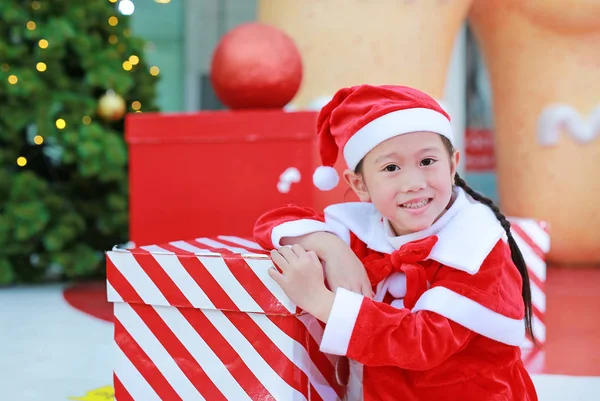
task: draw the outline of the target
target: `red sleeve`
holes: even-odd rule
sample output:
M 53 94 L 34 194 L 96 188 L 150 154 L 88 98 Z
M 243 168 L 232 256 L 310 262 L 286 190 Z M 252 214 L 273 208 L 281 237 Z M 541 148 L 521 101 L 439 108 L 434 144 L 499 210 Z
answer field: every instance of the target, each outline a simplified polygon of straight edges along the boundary
M 472 331 L 434 312 L 424 311 L 413 313 L 408 309 L 398 309 L 387 304 L 374 301 L 343 289 L 338 289 L 333 309 L 326 327 L 321 346 L 323 352 L 339 355 L 345 355 L 367 366 L 380 366 L 389 365 L 412 370 L 426 370 L 435 367 L 463 348 L 475 335 Z M 350 316 L 354 310 L 356 316 Z
M 285 223 L 302 220 L 311 220 L 319 222 L 324 222 L 324 216 L 310 208 L 300 207 L 289 203 L 288 205 L 274 209 L 260 216 L 257 220 L 254 226 L 253 235 L 256 242 L 264 249 L 271 249 L 275 248 L 277 244 L 273 244 L 273 229 Z

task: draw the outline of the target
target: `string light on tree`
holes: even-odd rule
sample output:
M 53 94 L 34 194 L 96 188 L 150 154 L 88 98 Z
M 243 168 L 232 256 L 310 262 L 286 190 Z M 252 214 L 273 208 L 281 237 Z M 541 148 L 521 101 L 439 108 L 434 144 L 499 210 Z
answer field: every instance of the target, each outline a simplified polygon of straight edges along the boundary
M 137 101 L 134 101 L 132 104 L 132 109 L 136 111 L 140 110 L 141 108 L 141 102 Z
M 36 69 L 40 72 L 45 72 L 47 69 L 47 65 L 43 62 L 38 62 L 36 65 Z
M 158 76 L 160 72 L 160 69 L 156 66 L 152 66 L 150 69 L 150 74 L 153 76 Z
M 100 117 L 108 121 L 116 121 L 121 119 L 125 115 L 126 109 L 126 104 L 123 98 L 112 90 L 108 90 L 99 100 L 98 104 L 98 108 L 97 112 Z
M 17 158 L 17 165 L 20 167 L 24 167 L 27 163 L 27 159 L 25 157 L 21 156 Z
M 130 71 L 132 68 L 132 63 L 130 61 L 126 60 L 127 61 L 124 61 L 122 66 L 125 71 Z
M 41 7 L 40 3 L 37 1 L 33 1 L 31 5 L 32 9 L 35 10 L 39 10 Z
M 28 21 L 26 25 L 26 26 L 28 30 L 32 31 L 36 29 L 36 23 L 33 21 Z
M 36 135 L 33 140 L 36 145 L 40 145 L 43 144 L 44 140 L 42 136 L 38 135 Z
M 118 18 L 114 16 L 111 16 L 108 20 L 109 25 L 114 27 L 115 26 L 118 24 Z
M 135 7 L 134 3 L 130 0 L 120 0 L 118 7 L 119 11 L 124 15 L 131 15 L 135 12 Z
M 56 120 L 56 127 L 61 130 L 65 128 L 66 126 L 66 121 L 64 119 L 60 118 Z
M 49 42 L 45 39 L 41 39 L 38 43 L 38 44 L 41 49 L 45 49 L 48 48 L 49 44 Z
M 90 124 L 92 120 L 91 121 L 91 117 L 86 115 L 82 119 L 83 124 L 88 125 Z
M 139 58 L 137 55 L 132 55 L 129 57 L 129 61 L 132 65 L 136 65 L 139 64 L 140 59 Z
M 9 84 L 13 84 L 13 85 L 17 83 L 18 82 L 18 78 L 17 76 L 13 74 L 8 77 L 8 80 Z
M 111 34 L 108 39 L 109 43 L 113 45 L 118 43 L 118 37 L 116 35 L 112 34 Z

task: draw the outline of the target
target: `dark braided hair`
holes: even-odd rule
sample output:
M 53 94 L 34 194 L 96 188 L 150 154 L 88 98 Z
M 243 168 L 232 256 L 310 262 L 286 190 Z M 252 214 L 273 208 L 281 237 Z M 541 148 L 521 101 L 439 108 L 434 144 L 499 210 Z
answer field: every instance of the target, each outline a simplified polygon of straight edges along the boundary
M 529 276 L 527 268 L 521 252 L 516 243 L 512 235 L 510 222 L 506 218 L 492 200 L 480 194 L 468 186 L 466 182 L 456 173 L 454 179 L 455 185 L 463 189 L 473 199 L 482 203 L 489 207 L 494 213 L 506 233 L 511 253 L 511 257 L 522 278 L 522 296 L 525 307 L 525 324 L 526 330 L 535 345 L 538 345 L 533 334 L 532 323 L 532 315 L 531 292 Z M 455 150 L 451 142 L 445 137 L 440 135 L 445 148 L 450 156 L 454 155 Z M 354 171 L 359 174 L 362 172 L 363 159 L 361 160 Z
M 513 262 L 517 268 L 522 278 L 522 296 L 525 307 L 525 325 L 527 333 L 529 334 L 534 344 L 537 344 L 533 334 L 532 321 L 532 314 L 531 291 L 528 270 L 522 254 L 516 243 L 511 231 L 511 225 L 505 216 L 493 202 L 492 200 L 482 195 L 468 186 L 466 182 L 456 173 L 454 179 L 455 185 L 463 189 L 473 199 L 482 203 L 489 207 L 494 213 L 506 233 L 511 253 L 511 257 Z M 446 137 L 440 136 L 449 155 L 454 155 L 455 150 L 450 141 Z
M 508 238 L 508 242 L 511 252 L 511 257 L 513 262 L 516 266 L 522 278 L 522 295 L 525 307 L 525 324 L 527 332 L 535 344 L 537 343 L 533 334 L 532 323 L 531 291 L 528 271 L 521 252 L 512 236 L 510 223 L 491 199 L 485 197 L 469 187 L 465 181 L 456 172 L 455 179 L 456 186 L 460 187 L 470 196 L 475 200 L 484 204 L 492 210 L 504 229 Z

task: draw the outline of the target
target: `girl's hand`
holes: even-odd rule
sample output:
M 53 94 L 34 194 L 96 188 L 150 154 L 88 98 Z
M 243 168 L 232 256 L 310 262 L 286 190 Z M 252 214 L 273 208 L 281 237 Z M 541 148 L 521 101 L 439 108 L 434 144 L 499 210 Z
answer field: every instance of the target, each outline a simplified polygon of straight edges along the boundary
M 333 305 L 335 295 L 325 287 L 323 268 L 315 252 L 307 252 L 299 245 L 294 245 L 290 248 L 284 247 L 271 251 L 271 258 L 281 271 L 281 273 L 274 268 L 269 269 L 269 275 L 283 290 L 290 299 L 300 308 L 326 323 Z
M 332 233 L 326 232 L 316 232 L 297 237 L 287 237 L 282 239 L 281 243 L 285 245 L 299 244 L 305 249 L 316 252 L 317 256 L 325 263 L 325 276 L 330 289 L 334 292 L 339 287 L 361 294 L 371 299 L 374 294 L 363 264 L 350 248 L 347 243 Z

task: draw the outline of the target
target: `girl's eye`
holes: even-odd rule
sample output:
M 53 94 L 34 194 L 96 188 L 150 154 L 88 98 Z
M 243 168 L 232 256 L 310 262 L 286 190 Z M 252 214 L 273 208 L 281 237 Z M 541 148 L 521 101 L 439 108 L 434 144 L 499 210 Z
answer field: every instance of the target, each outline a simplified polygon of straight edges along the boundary
M 392 172 L 400 170 L 400 169 L 397 165 L 391 164 L 392 165 L 388 165 L 383 169 L 388 172 Z
M 430 158 L 426 158 L 422 160 L 421 163 L 422 166 L 429 166 L 433 165 L 436 161 L 435 159 Z

